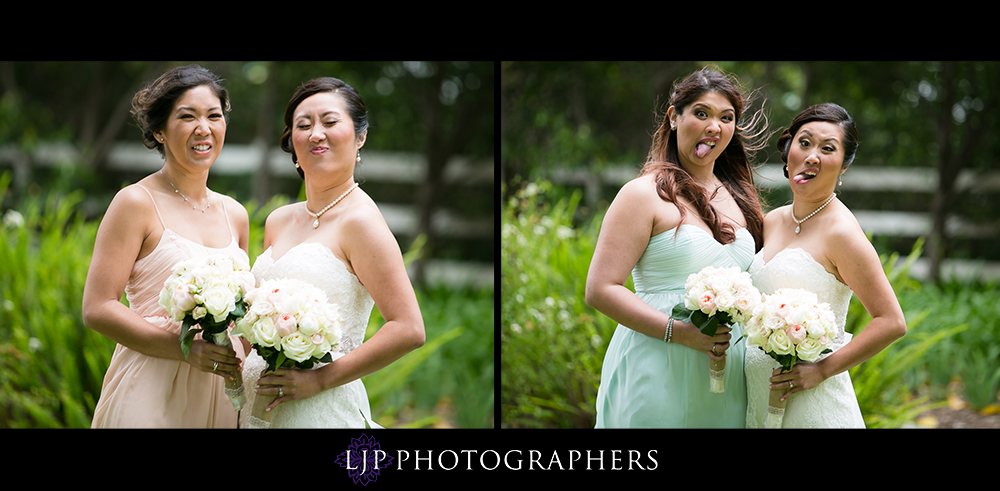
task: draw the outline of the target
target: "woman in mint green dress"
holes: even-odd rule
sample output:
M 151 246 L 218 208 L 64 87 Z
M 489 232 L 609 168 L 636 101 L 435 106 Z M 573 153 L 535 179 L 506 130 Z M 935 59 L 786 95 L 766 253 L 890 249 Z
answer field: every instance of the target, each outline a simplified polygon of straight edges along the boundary
M 752 177 L 748 154 L 762 147 L 754 142 L 765 133 L 754 128 L 766 122 L 759 110 L 744 127 L 738 123 L 749 100 L 733 77 L 705 68 L 675 84 L 666 114 L 654 137 L 647 161 L 639 176 L 624 185 L 610 206 L 603 221 L 587 281 L 586 302 L 619 323 L 605 356 L 597 399 L 597 428 L 743 428 L 746 415 L 746 391 L 743 367 L 744 343 L 729 344 L 742 335 L 741 325 L 721 327 L 713 337 L 702 334 L 693 324 L 670 320 L 670 310 L 682 300 L 686 278 L 707 266 L 748 268 L 761 244 L 763 215 Z M 709 391 L 709 362 L 726 359 L 723 394 Z M 624 286 L 631 272 L 636 293 Z

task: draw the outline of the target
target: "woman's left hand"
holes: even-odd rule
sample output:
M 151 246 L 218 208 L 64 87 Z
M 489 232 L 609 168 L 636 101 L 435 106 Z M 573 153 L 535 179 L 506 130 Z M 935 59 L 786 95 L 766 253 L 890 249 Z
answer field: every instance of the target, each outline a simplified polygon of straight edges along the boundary
M 316 370 L 284 369 L 279 368 L 262 376 L 259 380 L 255 393 L 278 397 L 265 408 L 268 412 L 278 405 L 284 402 L 312 397 L 322 391 L 319 376 Z
M 781 399 L 786 400 L 791 394 L 813 388 L 819 385 L 825 378 L 820 368 L 816 363 L 801 362 L 794 365 L 789 371 L 785 372 L 779 367 L 774 370 L 770 379 L 770 389 L 787 389 Z

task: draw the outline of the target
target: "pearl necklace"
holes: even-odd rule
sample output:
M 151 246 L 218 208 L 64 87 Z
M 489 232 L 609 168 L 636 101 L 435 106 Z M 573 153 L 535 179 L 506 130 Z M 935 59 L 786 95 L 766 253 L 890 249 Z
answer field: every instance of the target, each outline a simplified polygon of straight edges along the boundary
M 306 210 L 309 215 L 315 218 L 314 222 L 312 223 L 313 229 L 318 228 L 319 224 L 319 217 L 331 208 L 338 203 L 357 187 L 359 186 L 359 183 L 355 183 L 355 184 L 335 200 L 324 208 L 318 213 L 312 213 L 306 205 Z
M 185 202 L 192 204 L 193 209 L 197 211 L 197 206 L 190 201 L 187 196 L 180 192 L 167 177 L 163 174 L 162 169 L 159 172 L 168 182 L 174 190 L 176 194 L 178 194 L 183 198 Z M 210 200 L 208 196 L 206 196 L 206 205 L 200 212 L 204 213 L 210 205 Z
M 793 211 L 791 214 L 792 219 L 796 222 L 797 226 L 794 233 L 799 234 L 801 229 L 801 223 L 802 223 L 810 218 L 815 215 L 830 203 L 836 196 L 835 192 L 824 204 L 810 214 L 804 218 L 800 220 L 796 219 Z

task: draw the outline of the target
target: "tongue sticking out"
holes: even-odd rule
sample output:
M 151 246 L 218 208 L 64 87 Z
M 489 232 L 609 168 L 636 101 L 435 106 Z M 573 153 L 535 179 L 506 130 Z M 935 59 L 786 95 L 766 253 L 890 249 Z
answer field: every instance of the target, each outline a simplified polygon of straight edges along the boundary
M 804 184 L 810 180 L 815 177 L 815 173 L 809 172 L 804 172 L 799 174 L 794 177 L 794 181 L 798 184 Z
M 696 156 L 699 158 L 703 158 L 710 153 L 713 149 L 713 147 L 705 143 L 698 143 L 696 147 Z

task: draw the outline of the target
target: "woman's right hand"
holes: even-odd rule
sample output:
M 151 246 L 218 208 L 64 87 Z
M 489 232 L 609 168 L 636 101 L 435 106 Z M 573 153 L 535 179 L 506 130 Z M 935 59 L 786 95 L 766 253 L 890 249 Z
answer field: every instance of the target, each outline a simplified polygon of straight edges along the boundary
M 701 352 L 705 352 L 710 359 L 720 361 L 726 358 L 726 351 L 730 347 L 731 333 L 732 328 L 727 325 L 719 325 L 714 336 L 709 336 L 702 333 L 694 324 L 674 320 L 673 327 L 672 341 L 683 345 Z
M 230 347 L 213 344 L 197 337 L 192 341 L 191 348 L 187 357 L 184 361 L 199 370 L 208 373 L 213 373 L 228 379 L 233 380 L 240 369 L 240 361 L 235 351 Z

